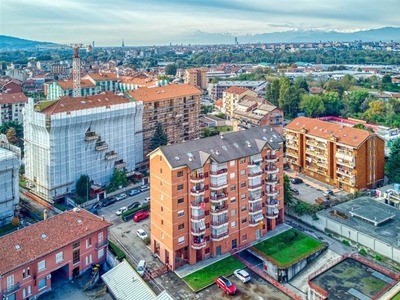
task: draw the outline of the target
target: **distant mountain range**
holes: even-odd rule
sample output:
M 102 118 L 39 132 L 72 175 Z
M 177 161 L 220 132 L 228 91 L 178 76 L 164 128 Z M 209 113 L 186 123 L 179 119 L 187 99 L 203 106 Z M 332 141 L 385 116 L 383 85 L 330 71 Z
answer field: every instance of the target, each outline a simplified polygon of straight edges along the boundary
M 256 34 L 236 35 L 229 33 L 212 33 L 197 31 L 191 34 L 180 36 L 177 38 L 192 44 L 233 44 L 235 37 L 237 37 L 239 44 L 254 43 L 288 43 L 311 42 L 321 42 L 334 41 L 351 42 L 357 40 L 362 40 L 363 42 L 380 41 L 400 41 L 400 27 L 385 27 L 377 29 L 363 30 L 352 32 L 324 31 L 318 30 L 295 30 L 279 32 Z
M 256 43 L 286 43 L 339 41 L 344 42 L 351 42 L 357 40 L 362 40 L 363 42 L 380 41 L 391 41 L 400 42 L 400 27 L 384 27 L 377 29 L 363 30 L 352 32 L 324 31 L 318 30 L 295 30 L 279 32 L 256 34 L 235 35 L 231 33 L 213 33 L 200 31 L 196 31 L 190 34 L 178 35 L 172 38 L 173 43 L 196 44 L 233 44 L 236 36 L 239 44 Z M 11 50 L 18 50 L 41 47 L 57 47 L 57 44 L 49 42 L 43 42 L 35 41 L 8 36 L 0 35 L 0 51 Z

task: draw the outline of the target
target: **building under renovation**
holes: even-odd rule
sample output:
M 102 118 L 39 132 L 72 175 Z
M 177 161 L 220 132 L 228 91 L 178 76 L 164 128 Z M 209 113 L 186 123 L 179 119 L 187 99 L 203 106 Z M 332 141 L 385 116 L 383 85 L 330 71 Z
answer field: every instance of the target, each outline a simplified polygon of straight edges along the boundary
M 73 98 L 69 96 L 60 97 L 60 100 L 35 103 L 30 99 L 24 111 L 25 163 L 25 174 L 31 185 L 33 192 L 48 200 L 60 198 L 75 190 L 77 181 L 81 175 L 88 175 L 92 185 L 102 186 L 108 184 L 115 169 L 122 170 L 127 173 L 134 172 L 136 164 L 143 160 L 142 118 L 143 110 L 143 102 L 133 102 L 121 95 L 117 95 L 111 92 L 96 95 Z
M 15 208 L 19 201 L 19 172 L 21 152 L 19 148 L 8 143 L 7 139 L 5 135 L 0 135 L 0 227 L 10 222 L 14 215 Z

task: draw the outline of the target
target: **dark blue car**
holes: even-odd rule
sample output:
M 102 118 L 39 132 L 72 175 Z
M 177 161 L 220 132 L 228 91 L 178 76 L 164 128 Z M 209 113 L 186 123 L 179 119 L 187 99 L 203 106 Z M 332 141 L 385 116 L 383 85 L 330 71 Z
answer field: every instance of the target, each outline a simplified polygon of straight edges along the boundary
M 132 190 L 128 192 L 129 197 L 130 196 L 133 196 L 139 194 L 140 194 L 141 191 L 138 189 L 132 189 Z

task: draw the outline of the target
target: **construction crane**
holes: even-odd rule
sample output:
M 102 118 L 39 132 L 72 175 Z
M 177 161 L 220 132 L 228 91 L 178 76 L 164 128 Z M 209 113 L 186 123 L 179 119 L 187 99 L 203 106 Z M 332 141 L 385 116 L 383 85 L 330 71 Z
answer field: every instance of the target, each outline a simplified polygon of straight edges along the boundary
M 74 50 L 72 65 L 72 72 L 73 86 L 73 90 L 72 97 L 76 98 L 81 96 L 81 85 L 80 66 L 80 62 L 79 51 L 83 46 L 83 44 L 76 43 L 68 45 Z M 91 44 L 86 46 L 86 51 L 88 52 L 92 52 L 92 48 Z

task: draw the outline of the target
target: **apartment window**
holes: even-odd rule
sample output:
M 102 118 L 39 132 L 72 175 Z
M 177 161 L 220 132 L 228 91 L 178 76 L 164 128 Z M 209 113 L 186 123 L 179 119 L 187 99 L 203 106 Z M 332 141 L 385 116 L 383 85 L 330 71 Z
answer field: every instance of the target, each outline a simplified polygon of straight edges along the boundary
M 56 262 L 57 264 L 62 262 L 63 260 L 63 252 L 60 252 L 56 254 Z
M 92 242 L 91 238 L 87 238 L 89 239 L 86 239 L 86 248 L 88 248 L 92 246 Z
M 104 257 L 104 248 L 102 248 L 98 250 L 98 259 L 99 259 L 103 257 Z
M 240 164 L 242 164 L 246 162 L 246 158 L 241 158 L 240 160 Z
M 46 262 L 47 261 L 43 260 L 39 262 L 38 265 L 38 271 L 41 271 L 45 269 L 46 267 Z
M 160 154 L 159 159 L 160 157 L 160 161 L 162 161 L 162 156 Z
M 178 192 L 179 190 L 183 190 L 183 184 L 179 184 L 177 187 Z
M 241 184 L 241 188 L 245 188 L 246 186 L 246 182 L 242 182 Z
M 30 296 L 32 293 L 32 287 L 30 284 L 27 288 L 27 296 Z
M 162 175 L 162 168 L 160 168 L 160 172 Z
M 26 288 L 23 288 L 23 298 L 25 299 L 27 296 L 26 292 Z
M 246 205 L 243 205 L 241 208 L 242 213 L 244 211 L 246 211 L 247 207 Z
M 184 210 L 180 210 L 179 212 L 178 210 L 178 217 L 183 217 L 184 215 Z
M 92 254 L 88 255 L 90 256 L 86 256 L 86 265 L 88 265 L 92 263 L 93 262 L 92 258 Z
M 230 202 L 233 203 L 237 202 L 236 201 L 236 198 L 234 197 L 232 198 L 231 198 Z
M 163 185 L 162 181 L 160 181 L 160 185 L 162 188 Z
M 178 230 L 180 230 L 184 229 L 184 223 L 178 225 Z
M 231 210 L 231 216 L 235 216 L 236 214 L 236 209 L 232 209 L 234 210 Z
M 182 204 L 184 202 L 184 198 L 178 198 L 177 202 L 179 203 L 177 204 Z
M 241 194 L 241 200 L 244 200 L 246 198 L 246 194 Z
M 79 250 L 75 250 L 73 253 L 73 264 L 79 263 L 80 261 L 80 250 L 78 249 Z
M 231 227 L 236 227 L 236 221 L 232 221 L 231 223 Z
M 246 241 L 247 239 L 247 234 L 244 234 L 242 237 L 242 241 Z
M 247 222 L 247 218 L 243 218 L 241 221 L 242 224 Z
M 230 179 L 234 179 L 235 177 L 235 173 L 230 173 Z
M 26 271 L 24 268 L 22 271 L 22 276 L 24 280 L 27 276 L 26 273 Z
M 80 245 L 79 241 L 74 243 L 73 244 L 73 249 L 78 248 Z
M 164 223 L 162 219 L 161 221 L 161 225 L 165 224 Z
M 40 290 L 46 287 L 46 277 L 42 278 L 40 281 L 39 279 L 38 286 L 38 290 Z
M 177 174 L 178 179 L 179 177 L 183 177 L 183 171 L 178 171 Z
M 231 161 L 230 162 L 230 166 L 235 166 L 235 161 L 233 160 Z
M 236 190 L 236 186 L 234 185 L 233 184 L 230 188 L 231 192 L 232 191 Z
M 240 173 L 241 177 L 242 176 L 246 175 L 246 170 L 241 170 Z
M 179 237 L 178 240 L 178 244 L 180 244 L 184 243 L 185 239 L 184 235 L 183 237 Z
M 26 275 L 27 273 L 27 277 L 30 277 L 30 267 L 28 267 L 27 270 Z

